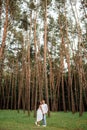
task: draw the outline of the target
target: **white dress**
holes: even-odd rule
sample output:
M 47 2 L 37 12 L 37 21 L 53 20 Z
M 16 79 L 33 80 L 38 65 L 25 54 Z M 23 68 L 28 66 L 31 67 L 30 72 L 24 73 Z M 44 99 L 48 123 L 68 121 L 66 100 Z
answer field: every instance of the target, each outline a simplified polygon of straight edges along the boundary
M 37 110 L 37 122 L 42 120 L 43 118 L 43 116 L 40 105 L 39 108 Z

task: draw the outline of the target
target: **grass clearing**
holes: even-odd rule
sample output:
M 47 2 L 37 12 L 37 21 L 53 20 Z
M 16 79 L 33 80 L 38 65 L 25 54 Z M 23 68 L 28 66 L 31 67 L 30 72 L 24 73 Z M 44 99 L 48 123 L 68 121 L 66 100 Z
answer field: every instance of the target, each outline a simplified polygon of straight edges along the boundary
M 33 116 L 33 112 L 30 113 L 30 116 L 28 116 L 27 112 L 23 113 L 23 111 L 20 111 L 20 113 L 16 112 L 18 111 L 12 110 L 0 110 L 0 130 L 87 130 L 87 112 L 84 112 L 82 117 L 79 117 L 79 113 L 72 114 L 71 112 L 63 113 L 65 112 L 51 112 L 51 117 L 47 117 L 47 127 L 45 127 L 45 128 L 41 126 L 39 127 L 34 124 L 35 120 L 35 118 Z

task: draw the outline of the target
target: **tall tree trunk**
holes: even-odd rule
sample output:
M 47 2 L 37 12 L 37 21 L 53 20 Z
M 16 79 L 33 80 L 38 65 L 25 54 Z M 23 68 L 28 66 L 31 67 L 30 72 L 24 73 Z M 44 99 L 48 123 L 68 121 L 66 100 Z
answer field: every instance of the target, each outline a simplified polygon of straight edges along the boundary
M 1 60 L 2 58 L 3 60 L 4 51 L 5 47 L 5 43 L 7 34 L 8 20 L 8 10 L 9 0 L 6 0 L 6 18 L 4 24 L 4 28 L 2 40 L 0 51 L 0 62 Z
M 29 43 L 28 44 L 27 57 L 27 62 L 28 64 L 26 66 L 26 91 L 27 89 L 26 94 L 27 100 L 26 98 L 28 112 L 28 115 L 30 115 L 30 42 L 28 40 Z
M 35 97 L 34 98 L 35 94 L 34 96 L 35 92 L 34 90 L 36 89 L 34 89 L 35 85 L 34 81 L 35 77 L 35 70 L 34 73 L 32 69 L 31 72 L 32 70 L 31 79 L 32 79 L 31 84 L 32 88 L 31 86 L 31 110 L 34 110 L 34 103 L 35 105 L 34 101 Z
M 57 94 L 56 101 L 57 99 L 57 104 L 56 107 L 57 105 L 57 110 L 59 110 L 59 103 L 60 91 L 60 79 L 61 81 L 60 76 L 60 72 L 58 71 L 57 77 L 58 75 L 57 80 L 56 86 L 57 90 Z
M 79 105 L 78 100 L 79 97 L 78 94 L 79 96 L 78 92 L 79 92 L 78 88 L 78 84 L 76 83 L 78 80 L 76 74 L 74 72 L 73 76 L 73 80 L 75 87 L 75 97 L 76 109 L 77 113 L 79 109 L 78 103 Z
M 75 107 L 74 96 L 72 86 L 72 81 L 71 74 L 70 61 L 69 53 L 68 52 L 70 50 L 68 50 L 66 56 L 68 68 L 68 85 L 71 91 L 71 98 L 72 108 L 72 112 L 75 113 Z
M 11 81 L 11 73 L 10 76 L 8 80 L 9 81 L 8 84 L 8 88 L 7 99 L 7 103 L 6 107 L 8 110 L 9 106 L 10 97 L 10 93 Z
M 40 102 L 43 98 L 43 67 L 42 62 L 43 61 L 39 60 L 38 61 L 38 98 Z M 40 50 L 40 41 L 37 42 L 38 48 L 38 59 L 41 57 Z
M 53 93 L 52 82 L 52 62 L 50 57 L 49 59 L 50 71 L 49 79 L 50 85 L 50 100 L 51 106 L 51 110 L 53 110 L 53 98 L 52 91 Z
M 14 74 L 12 72 L 11 76 L 12 74 L 11 81 L 11 110 L 13 107 L 13 97 L 14 85 Z
M 46 101 L 48 105 L 49 108 L 49 100 L 48 91 L 48 87 L 47 74 L 47 69 L 46 65 L 47 61 L 46 59 L 47 55 L 47 0 L 45 0 L 45 13 L 44 26 L 44 79 L 45 91 L 46 97 Z M 48 116 L 50 116 L 50 112 L 48 108 Z
M 61 38 L 61 42 L 60 55 L 60 68 L 61 82 L 62 92 L 62 96 L 63 108 L 66 113 L 66 108 L 65 99 L 64 86 L 64 77 L 63 73 L 64 69 L 64 45 L 63 34 L 62 27 L 60 31 L 60 32 L 62 36 Z
M 14 108 L 16 111 L 17 102 L 16 104 L 17 99 L 16 101 L 17 94 L 16 96 L 17 90 L 16 92 L 17 86 L 17 71 L 15 69 L 16 74 L 15 72 L 14 84 Z
M 79 71 L 78 69 L 79 76 L 79 80 L 80 92 L 80 98 L 79 111 L 79 116 L 82 116 L 83 112 L 83 103 L 82 94 L 83 90 L 82 92 L 83 88 L 82 90 L 83 86 L 82 83 L 83 85 L 82 78 L 82 57 L 80 55 L 79 59 L 80 57 L 79 62 Z
M 24 86 L 24 81 L 23 83 L 24 79 L 24 72 L 25 68 L 24 63 L 24 40 L 23 38 L 22 45 L 22 50 L 23 48 L 22 57 L 22 69 L 20 73 L 19 81 L 18 88 L 18 113 L 19 111 L 21 102 L 22 100 L 23 109 L 25 112 L 25 103 L 24 99 L 25 97 L 23 92 Z M 23 95 L 22 96 L 22 94 L 23 94 Z
M 62 91 L 62 95 L 63 107 L 64 112 L 66 112 L 65 97 L 64 88 L 64 81 L 63 68 L 64 68 L 63 57 L 61 53 L 61 61 L 60 65 L 61 75 L 61 83 Z
M 37 44 L 36 31 L 36 23 L 37 15 L 37 11 L 35 15 L 34 28 L 34 39 L 35 53 L 35 104 L 34 113 L 34 117 L 36 117 L 37 104 L 37 100 L 38 96 L 37 98 L 38 94 L 37 95 L 38 91 L 38 65 L 37 52 Z
M 15 79 L 14 88 L 15 86 L 14 91 L 14 109 L 17 109 L 17 94 L 18 82 L 18 72 L 19 74 L 18 70 L 19 72 L 18 67 L 18 60 L 17 58 L 16 62 L 15 75 Z
M 6 10 L 5 8 L 6 12 L 6 18 L 4 24 L 4 28 L 3 26 L 4 29 L 3 34 L 2 41 L 0 49 L 0 91 L 1 93 L 2 84 L 2 80 L 3 66 L 4 57 L 5 43 L 7 34 L 8 20 L 8 10 L 9 0 L 6 0 Z M 2 7 L 1 5 L 0 9 L 0 18 L 1 20 L 1 16 L 2 8 L 1 10 Z M 1 4 L 2 0 L 0 3 L 0 6 L 2 3 Z M 1 96 L 0 99 L 1 101 Z M 1 94 L 0 93 L 0 95 L 1 95 Z

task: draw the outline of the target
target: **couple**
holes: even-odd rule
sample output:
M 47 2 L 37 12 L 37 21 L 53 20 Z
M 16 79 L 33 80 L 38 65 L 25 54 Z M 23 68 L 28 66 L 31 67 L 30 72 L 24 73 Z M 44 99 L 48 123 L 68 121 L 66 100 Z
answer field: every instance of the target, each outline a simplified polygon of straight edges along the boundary
M 43 100 L 39 102 L 37 111 L 37 115 L 35 124 L 38 126 L 40 126 L 40 122 L 42 121 L 43 127 L 46 127 L 46 115 L 48 111 L 48 107 L 46 103 L 45 104 L 45 100 Z

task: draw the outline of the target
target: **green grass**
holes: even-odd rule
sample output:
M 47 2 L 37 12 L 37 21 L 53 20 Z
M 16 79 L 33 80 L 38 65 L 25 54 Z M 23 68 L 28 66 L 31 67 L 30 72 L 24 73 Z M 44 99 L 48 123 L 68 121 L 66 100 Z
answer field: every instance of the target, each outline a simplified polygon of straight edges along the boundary
M 63 112 L 51 112 L 51 116 L 49 117 L 47 117 L 47 126 L 48 127 L 44 128 L 41 126 L 39 127 L 34 124 L 35 120 L 35 118 L 33 116 L 33 112 L 30 113 L 30 116 L 27 115 L 27 112 L 23 113 L 23 111 L 20 111 L 20 113 L 17 113 L 17 111 L 7 110 L 0 110 L 0 130 L 87 130 L 87 112 L 84 112 L 82 117 L 79 117 L 79 113 L 73 114 L 70 112 L 65 113 Z

